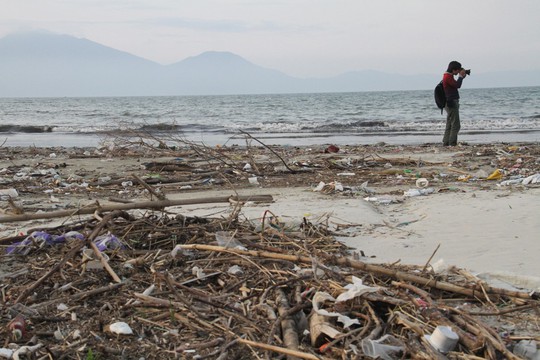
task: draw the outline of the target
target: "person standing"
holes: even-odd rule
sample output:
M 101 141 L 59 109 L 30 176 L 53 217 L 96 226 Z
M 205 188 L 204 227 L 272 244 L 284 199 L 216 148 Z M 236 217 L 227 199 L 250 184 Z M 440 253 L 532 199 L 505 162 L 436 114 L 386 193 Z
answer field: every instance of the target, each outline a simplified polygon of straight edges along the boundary
M 457 139 L 460 128 L 459 103 L 459 98 L 460 98 L 458 89 L 461 87 L 463 80 L 467 75 L 467 71 L 463 69 L 461 63 L 454 61 L 450 61 L 447 71 L 443 74 L 443 86 L 447 101 L 446 103 L 445 110 L 447 114 L 447 119 L 446 126 L 443 138 L 443 146 L 457 146 Z M 458 77 L 457 81 L 455 78 L 456 74 Z

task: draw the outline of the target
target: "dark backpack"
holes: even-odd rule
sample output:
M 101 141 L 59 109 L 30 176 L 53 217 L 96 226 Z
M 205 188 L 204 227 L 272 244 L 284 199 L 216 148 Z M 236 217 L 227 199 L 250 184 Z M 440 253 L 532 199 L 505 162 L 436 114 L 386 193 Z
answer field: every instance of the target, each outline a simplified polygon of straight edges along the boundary
M 443 84 L 442 80 L 435 88 L 434 92 L 434 96 L 435 102 L 438 108 L 441 109 L 441 115 L 443 112 L 444 107 L 445 109 L 446 103 L 446 96 L 443 85 Z

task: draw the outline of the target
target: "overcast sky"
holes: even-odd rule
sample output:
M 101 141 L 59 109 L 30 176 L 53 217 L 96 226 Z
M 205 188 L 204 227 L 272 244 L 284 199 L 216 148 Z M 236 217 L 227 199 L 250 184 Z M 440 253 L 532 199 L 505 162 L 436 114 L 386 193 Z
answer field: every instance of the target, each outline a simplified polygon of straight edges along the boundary
M 450 60 L 458 60 L 466 67 L 478 72 L 513 70 L 540 70 L 540 0 L 454 0 L 450 1 L 430 0 L 163 0 L 2 0 L 0 14 L 0 37 L 19 31 L 41 29 L 88 39 L 163 64 L 170 64 L 209 50 L 233 52 L 258 65 L 282 71 L 292 76 L 311 77 L 336 75 L 346 71 L 370 69 L 405 74 L 442 73 Z

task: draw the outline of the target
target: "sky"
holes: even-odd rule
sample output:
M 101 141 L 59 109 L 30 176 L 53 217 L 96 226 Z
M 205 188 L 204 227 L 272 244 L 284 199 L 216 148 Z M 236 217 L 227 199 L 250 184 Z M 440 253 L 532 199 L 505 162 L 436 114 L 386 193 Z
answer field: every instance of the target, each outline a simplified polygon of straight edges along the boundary
M 444 72 L 450 60 L 457 60 L 477 73 L 511 70 L 540 70 L 540 0 L 454 0 L 450 1 L 432 0 L 1 0 L 0 37 L 19 31 L 42 30 L 83 38 L 163 64 L 170 64 L 207 51 L 230 51 L 258 65 L 277 70 L 296 77 L 324 77 L 337 75 L 348 71 L 371 70 L 403 74 L 431 74 Z

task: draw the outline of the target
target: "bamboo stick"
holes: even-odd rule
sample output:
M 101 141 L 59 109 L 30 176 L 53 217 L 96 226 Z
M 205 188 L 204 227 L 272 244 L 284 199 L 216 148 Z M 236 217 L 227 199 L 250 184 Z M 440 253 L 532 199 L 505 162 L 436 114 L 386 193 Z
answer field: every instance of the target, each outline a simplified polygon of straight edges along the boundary
M 148 209 L 162 209 L 168 207 L 175 206 L 199 204 L 214 203 L 220 203 L 234 201 L 244 201 L 267 202 L 273 201 L 272 195 L 246 195 L 242 196 L 228 196 L 190 199 L 151 201 L 123 204 L 103 205 L 94 205 L 73 210 L 65 210 L 49 212 L 27 214 L 4 216 L 0 216 L 0 223 L 15 222 L 42 219 L 47 219 L 87 214 L 91 214 L 97 211 L 105 212 L 117 210 Z
M 466 288 L 452 284 L 447 282 L 430 279 L 385 267 L 378 265 L 370 264 L 344 257 L 338 258 L 322 255 L 327 261 L 333 261 L 341 266 L 348 266 L 360 270 L 390 277 L 400 280 L 410 281 L 421 285 L 439 289 L 472 297 L 484 298 L 484 294 L 482 290 L 474 288 Z M 177 245 L 181 248 L 208 251 L 225 252 L 243 255 L 306 263 L 311 264 L 313 259 L 309 257 L 260 251 L 232 249 L 218 246 L 195 244 L 190 245 Z M 536 292 L 528 293 L 491 287 L 485 287 L 485 292 L 523 299 L 540 299 L 540 293 Z
M 88 244 L 93 250 L 94 253 L 97 257 L 103 266 L 116 283 L 121 283 L 122 281 L 109 264 L 107 260 L 102 254 L 98 247 L 97 246 L 93 241 L 89 241 Z
M 293 356 L 304 359 L 311 360 L 320 360 L 320 358 L 312 354 L 306 353 L 299 351 L 292 350 L 285 348 L 281 347 L 253 341 L 245 339 L 239 339 L 238 342 L 248 345 L 279 353 Z

